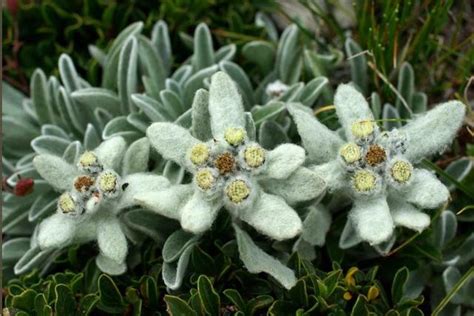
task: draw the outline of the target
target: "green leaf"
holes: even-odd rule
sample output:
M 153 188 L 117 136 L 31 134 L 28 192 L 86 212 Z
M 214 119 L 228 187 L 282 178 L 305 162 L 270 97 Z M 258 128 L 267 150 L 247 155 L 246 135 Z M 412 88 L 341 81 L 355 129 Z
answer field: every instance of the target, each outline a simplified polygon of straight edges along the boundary
M 399 304 L 403 298 L 404 296 L 404 289 L 405 285 L 407 282 L 409 274 L 409 270 L 405 267 L 403 267 L 396 272 L 392 285 L 391 292 L 392 296 L 392 300 L 394 304 Z
M 385 104 L 383 108 L 382 118 L 383 122 L 383 126 L 385 130 L 390 130 L 394 128 L 398 128 L 402 126 L 401 121 L 400 114 L 396 108 L 389 104 Z
M 48 304 L 47 302 L 44 294 L 40 293 L 41 294 L 36 295 L 34 303 L 34 311 L 37 313 L 34 315 L 41 316 L 52 316 L 52 309 Z
M 15 274 L 22 274 L 33 269 L 42 265 L 46 260 L 50 258 L 52 253 L 54 250 L 50 249 L 44 250 L 40 250 L 39 247 L 33 247 L 28 250 L 18 261 L 14 266 L 14 270 Z
M 37 292 L 31 289 L 28 289 L 18 295 L 13 296 L 12 299 L 11 304 L 12 302 L 12 307 L 26 311 L 33 311 L 35 300 L 37 293 Z
M 412 66 L 408 62 L 404 62 L 401 67 L 398 76 L 398 84 L 397 89 L 403 98 L 412 110 L 413 106 L 412 102 L 413 94 L 415 89 L 414 76 L 414 72 Z M 396 101 L 395 106 L 401 116 L 405 118 L 410 116 L 410 113 L 407 112 L 407 110 L 398 96 Z
M 173 118 L 165 111 L 160 113 L 160 109 L 164 106 L 157 101 L 145 95 L 139 94 L 133 94 L 131 98 L 134 103 L 138 108 L 142 110 L 145 115 L 149 118 L 151 122 L 158 122 L 171 120 Z
M 108 57 L 109 56 L 120 51 L 123 44 L 131 37 L 141 33 L 142 30 L 144 26 L 143 22 L 139 21 L 131 24 L 121 31 L 120 33 L 115 39 L 109 51 Z
M 74 298 L 73 294 L 70 288 L 63 284 L 58 284 L 55 288 L 56 297 L 55 304 L 55 310 L 58 315 L 74 315 L 76 308 L 76 302 Z
M 168 29 L 166 22 L 160 20 L 154 25 L 151 36 L 152 43 L 154 44 L 159 53 L 167 74 L 168 74 L 171 68 L 173 61 L 172 48 L 170 42 L 169 34 Z
M 298 45 L 299 30 L 297 26 L 293 24 L 285 29 L 280 39 L 276 55 L 276 65 L 279 78 L 286 84 L 290 85 L 296 83 L 300 77 L 302 66 L 302 61 L 300 53 L 301 49 Z
M 183 281 L 187 268 L 189 262 L 189 258 L 191 254 L 194 244 L 192 244 L 185 249 L 180 256 L 177 262 L 164 262 L 162 272 L 163 279 L 166 286 L 171 289 L 174 290 L 178 289 L 181 285 Z
M 242 53 L 245 57 L 245 58 L 254 63 L 258 65 L 262 73 L 267 74 L 272 68 L 274 64 L 275 56 L 275 49 L 273 45 L 267 42 L 261 41 L 253 41 L 246 44 L 242 49 Z
M 164 299 L 166 303 L 167 307 L 167 312 L 171 315 L 197 315 L 197 314 L 185 301 L 180 298 L 176 296 L 169 295 L 165 295 Z
M 323 281 L 327 289 L 327 295 L 328 297 L 332 295 L 332 294 L 335 290 L 339 281 L 341 278 L 342 274 L 342 270 L 336 270 L 338 271 L 333 271 L 329 273 Z
M 171 262 L 176 261 L 183 252 L 187 248 L 198 240 L 199 236 L 197 236 L 180 229 L 175 232 L 169 236 L 165 243 L 163 247 L 162 254 L 164 262 Z
M 214 52 L 212 42 L 212 38 L 209 29 L 206 24 L 202 23 L 197 26 L 194 35 L 194 50 L 193 61 L 192 59 L 194 70 L 197 71 L 209 67 L 214 64 Z
M 142 70 L 147 76 L 151 78 L 151 81 L 155 86 L 158 91 L 164 90 L 165 86 L 165 81 L 167 77 L 167 72 L 158 52 L 150 40 L 143 36 L 138 37 L 139 48 L 138 50 L 139 58 Z
M 212 284 L 208 277 L 204 275 L 200 275 L 198 279 L 197 286 L 200 298 L 203 306 L 205 310 L 208 315 L 217 316 L 219 315 L 220 305 L 220 298 L 218 294 L 214 289 Z
M 329 82 L 327 78 L 325 77 L 317 77 L 308 82 L 303 89 L 299 98 L 301 103 L 307 106 L 312 106 L 321 94 L 328 83 Z
M 233 59 L 235 55 L 237 50 L 237 46 L 232 43 L 227 45 L 223 46 L 216 51 L 215 56 L 215 62 L 217 63 L 225 61 L 229 61 Z
M 233 226 L 236 234 L 238 247 L 240 255 L 240 258 L 249 272 L 254 273 L 258 273 L 263 272 L 267 273 L 273 277 L 287 289 L 292 288 L 296 283 L 296 278 L 294 272 L 279 261 L 266 253 L 255 244 L 247 233 L 246 233 L 234 224 Z
M 156 242 L 164 242 L 167 236 L 173 232 L 179 227 L 178 223 L 170 219 L 165 218 L 151 211 L 144 209 L 134 209 L 125 213 L 122 218 L 125 224 L 133 229 L 142 233 L 151 238 Z
M 58 156 L 62 156 L 64 152 L 68 146 L 70 142 L 61 138 L 54 136 L 39 136 L 34 139 L 31 143 L 31 147 L 34 149 L 37 154 L 49 154 Z
M 62 54 L 59 59 L 59 71 L 61 76 L 61 80 L 67 91 L 70 93 L 79 89 L 80 89 L 80 85 L 79 76 L 76 70 L 72 60 L 70 56 L 66 54 Z
M 13 238 L 3 242 L 2 247 L 2 262 L 4 266 L 8 264 L 8 265 L 16 262 L 30 247 L 30 239 L 26 237 L 19 238 Z
M 216 273 L 216 272 L 215 268 L 216 264 L 213 258 L 208 254 L 202 250 L 199 246 L 195 246 L 193 252 L 192 251 L 191 261 L 194 268 L 194 272 L 200 274 L 212 275 Z
M 158 308 L 158 307 L 160 303 L 159 298 L 159 291 L 156 282 L 152 277 L 148 276 L 144 276 L 143 279 L 140 289 L 142 296 L 146 299 L 147 303 L 148 306 L 153 309 L 154 308 Z
M 205 80 L 210 78 L 218 69 L 218 65 L 211 65 L 211 66 L 201 69 L 195 73 L 185 81 L 184 86 L 184 95 L 183 100 L 181 107 L 180 113 L 181 113 L 190 108 L 196 91 L 200 89 L 205 87 L 204 82 Z
M 32 205 L 28 213 L 28 220 L 31 222 L 37 221 L 38 219 L 46 216 L 52 214 L 56 210 L 57 206 L 57 193 L 53 192 L 49 192 L 39 196 Z M 5 254 L 3 254 L 3 260 L 5 260 Z
M 92 150 L 99 146 L 101 142 L 101 139 L 99 134 L 95 127 L 91 124 L 88 124 L 85 132 L 84 139 L 84 146 L 86 150 Z
M 164 90 L 160 92 L 160 98 L 162 102 L 164 108 L 169 115 L 171 121 L 175 120 L 183 113 L 185 109 L 183 104 L 179 96 L 174 92 L 170 90 Z
M 255 103 L 255 99 L 253 93 L 253 88 L 250 80 L 245 72 L 241 67 L 234 63 L 229 61 L 224 61 L 219 63 L 219 67 L 231 77 L 236 83 L 243 97 L 244 104 L 246 109 L 251 109 Z
M 359 45 L 351 38 L 347 38 L 345 44 L 345 48 L 346 54 L 350 64 L 352 81 L 361 89 L 363 94 L 366 95 L 368 91 L 368 84 L 367 63 L 367 59 L 365 55 Z
M 47 82 L 45 74 L 42 70 L 36 70 L 33 74 L 31 81 L 31 86 L 30 88 L 32 101 L 34 105 L 36 116 L 37 114 L 38 119 L 41 124 L 45 124 L 50 122 L 53 114 L 52 109 L 50 105 L 50 98 L 47 87 Z
M 120 53 L 118 67 L 117 85 L 119 97 L 121 102 L 122 113 L 137 111 L 131 100 L 131 95 L 137 91 L 137 77 L 138 55 L 138 45 L 135 37 L 131 37 L 124 45 Z
M 304 279 L 299 279 L 301 280 L 298 280 L 294 287 L 290 289 L 289 293 L 290 299 L 291 297 L 292 302 L 296 303 L 298 306 L 305 307 L 309 304 L 309 298 L 308 296 L 306 283 Z
M 120 113 L 121 109 L 120 99 L 116 93 L 110 90 L 101 88 L 88 88 L 75 91 L 70 95 L 72 99 L 79 104 L 92 110 L 94 110 L 97 108 L 101 108 L 115 115 Z
M 350 315 L 353 316 L 368 315 L 369 313 L 367 307 L 367 303 L 365 299 L 362 295 L 359 295 L 357 298 L 356 302 L 353 307 Z
M 274 299 L 269 295 L 260 295 L 248 301 L 247 307 L 250 314 L 251 315 L 255 315 L 256 311 L 264 308 L 271 305 L 273 303 Z
M 260 125 L 259 132 L 259 143 L 266 149 L 270 150 L 276 147 L 281 144 L 289 142 L 289 139 L 285 131 L 281 125 L 273 121 L 265 121 Z
M 275 101 L 277 102 L 272 102 L 267 104 L 263 106 L 258 106 L 253 107 L 252 112 L 252 116 L 256 126 L 258 127 L 259 125 L 265 121 L 267 121 L 274 118 L 280 114 L 280 113 L 286 109 L 286 107 L 285 103 Z
M 88 294 L 81 298 L 79 305 L 79 309 L 80 315 L 85 315 L 83 316 L 89 315 L 96 306 L 100 299 L 96 294 Z
M 442 249 L 447 243 L 453 239 L 456 233 L 457 229 L 457 222 L 456 215 L 451 211 L 445 209 L 440 215 L 434 224 L 433 231 L 433 236 L 436 247 Z
M 135 127 L 128 122 L 126 117 L 121 116 L 113 119 L 109 121 L 102 132 L 102 136 L 105 140 L 116 136 L 120 136 L 124 137 L 128 141 L 136 140 L 143 135 Z
M 122 296 L 118 288 L 112 279 L 112 278 L 105 274 L 102 274 L 98 280 L 98 285 L 99 297 L 98 308 L 106 312 L 115 314 L 123 312 L 125 304 Z
M 244 300 L 238 291 L 234 289 L 227 289 L 223 291 L 223 293 L 237 308 L 245 314 L 249 313 L 247 312 L 247 306 Z
M 464 157 L 451 162 L 445 170 L 447 174 L 458 182 L 462 182 L 470 173 L 473 167 L 473 163 L 471 159 L 467 157 Z M 442 178 L 442 182 L 447 186 L 450 191 L 455 190 L 456 188 L 455 184 Z

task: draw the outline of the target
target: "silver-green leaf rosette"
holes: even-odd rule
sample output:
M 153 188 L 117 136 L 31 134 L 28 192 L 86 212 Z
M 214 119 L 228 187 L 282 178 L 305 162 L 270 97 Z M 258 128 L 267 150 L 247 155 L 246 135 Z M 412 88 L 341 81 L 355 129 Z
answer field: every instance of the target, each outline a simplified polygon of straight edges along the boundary
M 168 184 L 168 180 L 161 176 L 145 173 L 147 169 L 149 153 L 149 141 L 145 138 L 141 139 L 131 145 L 128 149 L 125 140 L 120 137 L 114 137 L 100 144 L 96 149 L 83 152 L 72 165 L 59 156 L 44 154 L 34 157 L 33 163 L 39 174 L 59 192 L 63 192 L 58 199 L 56 214 L 44 219 L 38 226 L 33 238 L 31 252 L 40 251 L 44 253 L 50 250 L 61 249 L 75 243 L 83 243 L 97 240 L 99 251 L 95 262 L 101 271 L 114 275 L 121 274 L 126 271 L 127 241 L 119 216 L 124 209 L 134 205 L 133 196 L 141 191 L 150 189 L 159 190 Z M 25 260 L 20 260 L 15 268 L 17 273 L 29 268 L 23 264 Z
M 149 190 L 136 195 L 135 200 L 140 204 L 162 215 L 179 220 L 183 229 L 194 234 L 201 234 L 210 229 L 220 209 L 225 208 L 232 216 L 241 258 L 250 272 L 267 272 L 287 288 L 291 288 L 296 281 L 293 271 L 257 247 L 249 236 L 242 228 L 242 222 L 248 223 L 261 233 L 275 240 L 291 239 L 301 233 L 302 223 L 297 213 L 290 205 L 317 198 L 325 189 L 325 182 L 313 172 L 302 166 L 305 159 L 305 150 L 294 144 L 283 144 L 270 151 L 266 150 L 255 141 L 255 136 L 249 116 L 245 114 L 241 97 L 234 83 L 226 73 L 218 72 L 211 77 L 208 108 L 201 105 L 201 110 L 193 108 L 193 131 L 199 130 L 203 139 L 194 138 L 189 131 L 173 123 L 154 123 L 147 129 L 147 135 L 153 147 L 166 159 L 174 161 L 193 175 L 192 183 L 171 186 L 163 190 Z M 301 190 L 297 184 L 304 183 L 313 190 Z
M 290 106 L 290 111 L 308 154 L 309 161 L 315 165 L 310 168 L 326 181 L 329 191 L 337 195 L 348 195 L 353 203 L 346 225 L 342 233 L 339 246 L 344 249 L 365 241 L 374 246 L 382 253 L 391 247 L 395 241 L 394 230 L 395 226 L 403 226 L 420 232 L 430 225 L 430 217 L 420 209 L 433 209 L 446 202 L 449 197 L 449 191 L 430 171 L 415 167 L 423 158 L 442 151 L 451 143 L 462 123 L 465 113 L 465 107 L 461 102 L 455 101 L 446 102 L 423 114 L 418 116 L 401 128 L 384 131 L 377 125 L 373 115 L 364 97 L 352 86 L 343 84 L 338 87 L 334 102 L 339 120 L 342 126 L 343 137 L 336 132 L 330 130 L 302 107 L 297 105 Z

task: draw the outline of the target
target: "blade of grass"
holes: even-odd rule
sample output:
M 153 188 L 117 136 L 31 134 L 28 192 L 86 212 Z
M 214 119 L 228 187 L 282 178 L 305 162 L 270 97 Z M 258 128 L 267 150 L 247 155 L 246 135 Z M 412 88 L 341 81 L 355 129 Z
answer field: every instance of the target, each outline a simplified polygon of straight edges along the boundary
M 471 277 L 474 277 L 474 267 L 471 267 L 459 280 L 453 287 L 450 291 L 442 300 L 434 310 L 432 314 L 432 316 L 437 316 L 453 297 Z
M 454 178 L 445 172 L 439 167 L 437 165 L 426 159 L 425 158 L 422 162 L 424 165 L 430 168 L 435 171 L 438 175 L 444 178 L 454 184 L 458 189 L 464 193 L 469 197 L 474 200 L 474 193 L 470 191 L 470 189 L 465 185 Z

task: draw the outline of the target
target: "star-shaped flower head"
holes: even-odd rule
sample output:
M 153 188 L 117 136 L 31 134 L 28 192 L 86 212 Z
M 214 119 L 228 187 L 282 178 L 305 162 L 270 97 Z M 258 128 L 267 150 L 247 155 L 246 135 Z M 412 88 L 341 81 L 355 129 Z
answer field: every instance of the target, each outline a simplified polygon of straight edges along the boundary
M 96 259 L 96 263 L 101 270 L 110 274 L 120 274 L 126 271 L 125 259 L 127 254 L 127 242 L 118 217 L 120 211 L 133 205 L 133 195 L 145 189 L 144 184 L 158 190 L 170 184 L 164 177 L 142 173 L 147 167 L 149 152 L 149 141 L 145 138 L 141 139 L 132 144 L 128 149 L 125 140 L 120 137 L 115 137 L 104 142 L 92 151 L 85 151 L 78 157 L 75 164 L 70 164 L 62 158 L 52 155 L 40 155 L 34 158 L 34 165 L 40 175 L 59 191 L 63 192 L 58 199 L 57 213 L 40 222 L 36 237 L 40 249 L 58 249 L 63 248 L 73 243 L 82 243 L 97 240 L 100 252 Z
M 376 123 L 373 115 L 364 97 L 350 85 L 340 85 L 337 90 L 334 103 L 345 137 L 340 137 L 338 133 L 332 131 L 315 119 L 313 115 L 297 105 L 290 106 L 290 110 L 311 163 L 318 164 L 312 169 L 326 180 L 329 190 L 347 193 L 353 199 L 353 207 L 349 214 L 349 218 L 346 231 L 350 224 L 356 233 L 359 241 L 366 241 L 373 245 L 377 245 L 390 239 L 396 226 L 403 226 L 420 232 L 430 224 L 430 217 L 418 209 L 435 208 L 446 202 L 449 196 L 447 188 L 430 172 L 424 169 L 415 168 L 415 164 L 425 157 L 443 151 L 452 141 L 463 120 L 465 108 L 461 102 L 451 101 L 440 105 L 413 120 L 398 130 L 382 131 Z
M 210 228 L 219 210 L 223 206 L 236 218 L 248 223 L 260 232 L 276 240 L 290 239 L 301 232 L 301 221 L 294 209 L 290 205 L 315 198 L 322 193 L 325 187 L 324 182 L 310 170 L 301 166 L 306 158 L 304 148 L 291 144 L 284 144 L 268 152 L 254 140 L 254 136 L 246 130 L 246 120 L 241 97 L 234 83 L 226 73 L 218 72 L 212 76 L 209 95 L 210 132 L 212 139 L 202 141 L 192 136 L 186 129 L 171 123 L 155 123 L 148 128 L 147 135 L 153 147 L 165 158 L 174 161 L 188 170 L 193 176 L 192 184 L 178 185 L 160 192 L 150 192 L 136 195 L 136 200 L 140 204 L 163 215 L 180 220 L 183 229 L 196 234 L 202 233 Z

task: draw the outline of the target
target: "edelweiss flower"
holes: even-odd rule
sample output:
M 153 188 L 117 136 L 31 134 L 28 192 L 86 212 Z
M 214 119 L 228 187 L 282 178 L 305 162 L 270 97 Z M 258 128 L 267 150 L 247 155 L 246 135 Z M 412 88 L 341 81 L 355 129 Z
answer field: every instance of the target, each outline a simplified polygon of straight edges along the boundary
M 146 131 L 151 143 L 164 158 L 174 161 L 188 170 L 194 176 L 191 184 L 173 186 L 163 191 L 153 191 L 136 195 L 136 202 L 165 216 L 180 220 L 183 229 L 197 234 L 202 233 L 210 228 L 220 208 L 224 206 L 234 218 L 239 218 L 248 223 L 262 233 L 277 240 L 292 238 L 301 232 L 301 221 L 296 212 L 288 205 L 315 198 L 324 191 L 324 182 L 311 171 L 301 166 L 306 158 L 304 148 L 291 144 L 284 144 L 270 151 L 266 150 L 253 140 L 246 130 L 246 121 L 241 98 L 236 86 L 225 73 L 219 72 L 212 77 L 209 95 L 209 111 L 213 139 L 203 142 L 193 137 L 186 129 L 171 123 L 155 123 Z
M 97 240 L 100 252 L 96 260 L 98 267 L 103 271 L 110 274 L 122 274 L 126 269 L 125 260 L 127 253 L 127 242 L 118 218 L 118 214 L 122 209 L 133 206 L 133 195 L 144 189 L 144 183 L 148 186 L 152 185 L 156 189 L 161 189 L 170 183 L 164 177 L 141 173 L 129 174 L 132 170 L 121 166 L 126 150 L 126 144 L 124 138 L 116 137 L 104 142 L 93 151 L 86 151 L 78 158 L 76 165 L 71 165 L 61 158 L 53 155 L 38 155 L 33 162 L 35 167 L 41 176 L 46 180 L 56 189 L 64 192 L 58 199 L 57 213 L 45 219 L 40 225 L 36 236 L 38 244 L 41 249 L 63 248 L 73 243 L 82 243 Z M 130 147 L 138 151 L 136 159 L 145 163 L 145 170 L 149 152 L 149 142 L 145 139 L 141 139 Z
M 289 86 L 285 84 L 281 81 L 280 80 L 276 80 L 276 81 L 269 83 L 266 88 L 265 91 L 267 95 L 273 98 L 277 98 L 283 95 L 289 88 Z
M 329 190 L 347 193 L 353 200 L 353 207 L 350 212 L 344 235 L 353 227 L 358 237 L 352 246 L 363 239 L 373 245 L 377 245 L 390 239 L 396 226 L 403 226 L 420 232 L 430 224 L 430 217 L 418 209 L 435 208 L 447 201 L 449 193 L 446 187 L 429 171 L 414 167 L 422 158 L 444 150 L 453 139 L 462 122 L 465 111 L 464 105 L 457 101 L 447 102 L 420 116 L 398 130 L 382 131 L 377 125 L 366 101 L 362 95 L 349 85 L 342 85 L 337 89 L 334 104 L 345 135 L 345 140 L 316 120 L 313 115 L 297 105 L 290 106 L 290 112 L 293 117 L 305 148 L 312 163 L 321 164 L 311 168 L 326 180 Z

